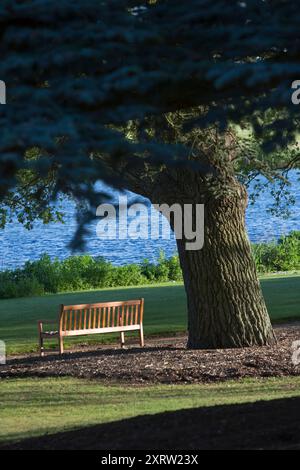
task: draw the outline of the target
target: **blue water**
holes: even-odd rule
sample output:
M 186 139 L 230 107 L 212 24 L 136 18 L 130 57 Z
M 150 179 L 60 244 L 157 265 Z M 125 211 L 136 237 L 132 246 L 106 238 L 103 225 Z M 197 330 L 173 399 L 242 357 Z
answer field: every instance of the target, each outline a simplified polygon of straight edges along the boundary
M 0 231 L 0 270 L 9 269 L 22 266 L 28 260 L 38 259 L 45 251 L 52 257 L 64 258 L 72 254 L 67 245 L 71 240 L 75 231 L 76 224 L 75 215 L 75 204 L 67 199 L 63 204 L 65 215 L 65 224 L 54 224 L 44 225 L 38 221 L 30 232 L 17 222 L 9 223 L 4 230 Z M 96 234 L 96 225 L 99 219 L 89 225 L 89 235 L 87 236 L 85 252 L 95 256 L 102 256 L 118 265 L 136 262 L 140 262 L 146 258 L 152 261 L 157 260 L 161 249 L 169 256 L 176 252 L 176 246 L 174 238 L 167 240 L 161 238 L 157 240 L 133 240 L 129 239 L 121 240 L 100 240 Z M 297 203 L 291 207 L 291 215 L 287 220 L 282 216 L 271 215 L 267 211 L 272 204 L 272 197 L 268 191 L 261 193 L 254 206 L 250 205 L 247 210 L 247 228 L 251 242 L 269 241 L 277 238 L 282 234 L 286 234 L 293 230 L 299 230 L 300 200 L 300 186 L 297 173 L 293 172 L 291 178 L 292 184 L 292 193 Z M 132 193 L 128 193 L 129 198 L 135 198 Z M 114 192 L 115 197 L 119 195 Z M 253 191 L 253 186 L 249 191 Z

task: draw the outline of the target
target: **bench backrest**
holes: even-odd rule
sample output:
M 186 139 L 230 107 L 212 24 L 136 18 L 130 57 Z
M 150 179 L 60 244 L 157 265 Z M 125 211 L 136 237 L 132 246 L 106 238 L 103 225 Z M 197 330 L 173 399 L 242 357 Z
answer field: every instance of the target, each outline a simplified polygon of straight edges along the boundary
M 144 299 L 123 301 L 75 305 L 60 305 L 60 312 L 59 323 L 60 331 L 72 331 L 89 330 L 105 328 L 115 328 L 123 326 L 138 325 L 142 324 L 143 320 L 144 304 Z

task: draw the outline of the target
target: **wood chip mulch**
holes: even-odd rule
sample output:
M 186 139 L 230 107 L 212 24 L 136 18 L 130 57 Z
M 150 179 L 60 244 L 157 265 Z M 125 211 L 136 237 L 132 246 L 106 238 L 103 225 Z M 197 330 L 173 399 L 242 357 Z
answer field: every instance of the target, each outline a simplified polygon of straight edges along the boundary
M 263 377 L 300 375 L 300 365 L 295 366 L 292 361 L 292 343 L 300 338 L 300 324 L 276 328 L 277 346 L 269 347 L 217 350 L 186 350 L 186 336 L 170 338 L 149 339 L 144 349 L 131 345 L 123 351 L 116 346 L 110 346 L 66 352 L 61 358 L 54 353 L 40 359 L 37 355 L 10 358 L 6 365 L 0 366 L 0 378 L 16 377 L 54 377 L 69 376 L 81 378 L 91 378 L 114 383 L 119 382 L 135 384 L 160 383 L 193 383 L 210 382 L 247 377 Z

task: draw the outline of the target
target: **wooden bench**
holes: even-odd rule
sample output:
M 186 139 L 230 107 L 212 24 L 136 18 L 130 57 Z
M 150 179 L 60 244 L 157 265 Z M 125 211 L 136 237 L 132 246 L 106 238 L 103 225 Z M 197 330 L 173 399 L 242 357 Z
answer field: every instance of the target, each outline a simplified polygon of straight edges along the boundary
M 139 330 L 140 344 L 142 348 L 144 346 L 143 323 L 144 303 L 144 299 L 134 300 L 110 302 L 89 304 L 73 305 L 60 305 L 58 322 L 50 320 L 38 320 L 39 345 L 40 355 L 43 356 L 46 351 L 44 348 L 44 339 L 58 338 L 59 354 L 64 352 L 63 339 L 66 337 L 95 334 L 120 332 L 121 347 L 124 347 L 125 341 L 125 332 Z M 54 324 L 58 325 L 58 329 L 54 330 L 44 330 L 44 325 L 51 325 Z

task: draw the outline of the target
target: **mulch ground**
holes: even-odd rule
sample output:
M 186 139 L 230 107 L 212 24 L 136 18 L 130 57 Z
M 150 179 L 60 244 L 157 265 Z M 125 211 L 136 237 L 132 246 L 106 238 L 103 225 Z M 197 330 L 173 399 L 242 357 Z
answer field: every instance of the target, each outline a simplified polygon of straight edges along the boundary
M 294 366 L 291 359 L 291 346 L 293 341 L 300 340 L 300 325 L 296 324 L 291 326 L 277 327 L 276 332 L 278 343 L 272 347 L 217 350 L 186 350 L 186 336 L 163 339 L 153 339 L 146 341 L 146 347 L 142 349 L 133 345 L 122 351 L 118 346 L 110 346 L 66 352 L 62 357 L 52 354 L 42 358 L 32 355 L 10 358 L 6 365 L 0 366 L 0 378 L 15 377 L 51 377 L 70 376 L 74 377 L 100 379 L 105 382 L 138 384 L 157 383 L 192 383 L 209 382 L 247 377 L 264 377 L 300 375 L 300 365 Z
M 271 449 L 300 450 L 300 398 L 283 399 L 236 405 L 218 406 L 161 413 L 151 416 L 142 416 L 116 422 L 93 426 L 74 431 L 64 432 L 24 440 L 17 443 L 0 446 L 0 450 L 108 450 L 185 450 L 196 450 L 193 454 L 202 449 L 210 450 L 225 449 Z

